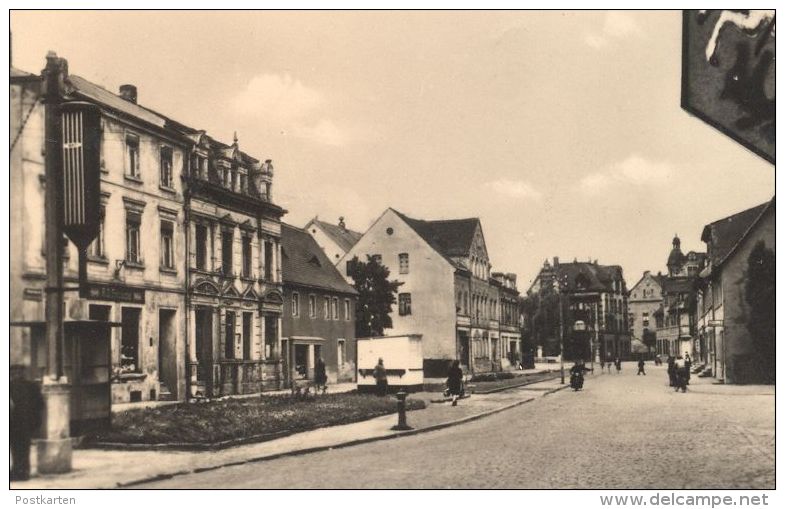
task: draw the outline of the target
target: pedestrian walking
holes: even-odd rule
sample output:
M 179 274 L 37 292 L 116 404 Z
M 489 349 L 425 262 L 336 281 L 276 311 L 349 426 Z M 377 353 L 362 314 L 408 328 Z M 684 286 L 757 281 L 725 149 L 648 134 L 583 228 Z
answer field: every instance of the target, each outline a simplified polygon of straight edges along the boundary
M 604 372 L 605 366 L 605 361 L 603 360 L 602 359 L 600 363 L 601 365 L 601 372 L 605 373 Z
M 321 388 L 323 394 L 326 393 L 327 385 L 326 365 L 321 357 L 318 358 L 315 366 L 314 375 L 314 380 L 317 394 Z
M 621 362 L 619 358 L 617 357 L 614 362 L 617 374 L 619 374 L 621 370 Z
M 463 391 L 463 373 L 458 360 L 454 360 L 448 371 L 447 385 L 449 394 L 452 400 L 452 406 L 457 406 L 457 402 Z
M 9 389 L 10 403 L 10 411 L 9 428 L 12 463 L 10 481 L 21 481 L 28 480 L 30 476 L 30 450 L 32 435 L 37 432 L 41 425 L 43 406 L 43 401 L 39 385 L 25 378 L 25 366 L 11 366 L 11 377 Z
M 387 392 L 387 385 L 388 387 L 386 371 L 385 367 L 383 363 L 383 358 L 379 358 L 377 364 L 374 369 L 373 373 L 376 383 L 377 396 L 385 396 Z
M 643 359 L 641 357 L 638 362 L 638 371 L 637 375 L 641 375 L 642 373 L 644 376 L 646 375 L 645 370 L 645 363 Z
M 684 363 L 686 379 L 685 381 L 685 385 L 689 385 L 689 381 L 691 376 L 691 367 L 692 361 L 690 356 L 689 353 L 685 353 L 685 358 Z
M 673 356 L 669 355 L 667 361 L 667 367 L 668 365 L 667 371 L 669 379 L 669 387 L 676 387 L 676 361 Z

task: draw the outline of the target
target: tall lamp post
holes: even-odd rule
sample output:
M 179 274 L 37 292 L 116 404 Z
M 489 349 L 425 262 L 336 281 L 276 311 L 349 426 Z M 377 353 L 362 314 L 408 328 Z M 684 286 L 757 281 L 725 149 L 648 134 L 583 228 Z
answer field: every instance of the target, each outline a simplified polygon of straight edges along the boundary
M 557 281 L 559 296 L 559 330 L 560 352 L 560 368 L 561 384 L 565 385 L 564 357 L 564 328 L 563 305 L 563 292 L 566 288 L 567 284 L 567 275 L 557 276 Z

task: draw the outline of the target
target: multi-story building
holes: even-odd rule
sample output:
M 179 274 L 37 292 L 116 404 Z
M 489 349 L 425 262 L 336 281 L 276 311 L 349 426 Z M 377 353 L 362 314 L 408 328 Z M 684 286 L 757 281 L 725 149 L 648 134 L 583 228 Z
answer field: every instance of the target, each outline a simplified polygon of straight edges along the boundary
M 137 104 L 137 89 L 124 84 L 117 95 L 78 76 L 64 75 L 65 101 L 87 101 L 100 107 L 102 132 L 101 175 L 101 225 L 99 235 L 88 249 L 86 298 L 80 298 L 77 292 L 64 292 L 66 321 L 102 320 L 121 324 L 112 328 L 111 347 L 112 381 L 111 386 L 112 402 L 122 402 L 166 398 L 182 399 L 185 395 L 185 297 L 184 188 L 178 176 L 186 166 L 189 140 L 167 124 L 166 118 Z M 18 193 L 12 193 L 13 211 L 20 215 L 13 224 L 11 258 L 17 270 L 12 270 L 12 310 L 23 320 L 44 323 L 43 295 L 45 279 L 44 225 L 43 134 L 42 107 L 39 102 L 40 79 L 12 71 L 12 105 L 19 98 L 18 139 L 12 149 L 12 185 L 19 185 Z M 43 326 L 33 326 L 27 331 L 15 328 L 14 350 L 34 353 L 28 359 L 38 377 L 42 372 Z M 64 282 L 72 286 L 78 282 L 78 254 L 75 246 L 67 243 L 64 267 Z
M 681 243 L 679 237 L 675 236 L 672 242 L 672 248 L 667 259 L 668 276 L 661 279 L 662 297 L 662 307 L 656 311 L 657 331 L 657 353 L 661 355 L 673 355 L 678 357 L 687 354 L 694 356 L 696 352 L 694 341 L 694 315 L 697 278 L 705 263 L 706 253 L 691 251 L 684 255 L 680 247 Z
M 111 328 L 111 394 L 113 403 L 253 392 L 281 386 L 280 340 L 283 299 L 280 259 L 280 217 L 286 212 L 272 202 L 272 163 L 268 160 L 263 163 L 240 150 L 237 141 L 228 146 L 137 103 L 137 87 L 123 84 L 117 95 L 76 75 L 68 74 L 64 65 L 64 101 L 85 101 L 101 108 L 101 228 L 87 252 L 87 280 L 80 292 L 64 292 L 66 323 L 97 319 L 118 325 Z M 12 323 L 25 325 L 12 328 L 11 348 L 14 362 L 29 365 L 34 376 L 41 376 L 44 366 L 44 290 L 46 274 L 44 244 L 43 112 L 40 77 L 11 69 L 12 185 L 11 278 Z M 65 242 L 64 281 L 73 289 L 78 281 L 78 254 L 74 246 Z
M 656 334 L 655 314 L 662 304 L 662 288 L 664 276 L 660 273 L 655 275 L 646 270 L 640 280 L 630 289 L 628 298 L 629 326 L 632 341 L 644 342 L 644 335 L 649 333 Z
M 336 225 L 320 220 L 317 216 L 309 221 L 303 228 L 315 239 L 317 243 L 326 254 L 333 264 L 337 265 L 344 256 L 357 242 L 362 237 L 361 233 L 348 229 L 346 225 L 344 217 L 339 217 L 339 223 Z
M 355 311 L 358 293 L 345 279 L 309 233 L 302 229 L 283 224 L 281 236 L 284 295 L 282 343 L 284 382 L 288 387 L 293 380 L 313 380 L 315 362 L 321 357 L 324 361 L 329 383 L 356 381 Z
M 517 288 L 517 275 L 512 273 L 492 272 L 492 284 L 498 288 L 498 304 L 501 358 L 503 368 L 516 365 L 522 360 L 521 353 L 521 333 L 519 292 Z
M 263 162 L 240 150 L 236 134 L 232 145 L 222 144 L 202 131 L 177 126 L 192 142 L 188 155 L 189 171 L 183 176 L 188 192 L 185 208 L 187 218 L 188 278 L 187 284 L 189 341 L 188 374 L 192 394 L 215 395 L 250 393 L 279 388 L 282 380 L 280 346 L 283 296 L 280 245 L 282 208 L 272 202 L 273 167 L 270 159 Z
M 547 259 L 526 294 L 537 294 L 541 297 L 550 294 L 558 295 L 563 309 L 562 324 L 564 339 L 564 355 L 567 360 L 593 358 L 610 359 L 617 358 L 628 359 L 631 351 L 628 318 L 627 290 L 621 266 L 615 265 L 599 265 L 597 261 L 562 263 L 555 256 L 552 265 Z M 552 351 L 558 343 L 559 330 L 553 330 L 553 337 L 545 341 L 551 347 L 546 349 Z
M 347 264 L 354 257 L 374 256 L 390 269 L 391 278 L 402 283 L 397 296 L 397 304 L 393 306 L 391 335 L 422 334 L 425 377 L 445 376 L 450 362 L 457 358 L 471 373 L 501 368 L 501 360 L 504 356 L 500 338 L 499 313 L 500 287 L 492 283 L 491 266 L 479 218 L 429 221 L 413 219 L 391 208 L 381 215 L 342 259 L 339 269 L 347 277 Z
M 701 240 L 707 244 L 708 263 L 700 275 L 696 309 L 697 342 L 698 346 L 697 358 L 711 373 L 714 377 L 727 383 L 773 383 L 775 362 L 758 362 L 758 356 L 749 327 L 750 311 L 746 296 L 748 261 L 752 250 L 761 243 L 765 249 L 775 251 L 775 198 L 770 201 L 706 225 L 703 230 Z

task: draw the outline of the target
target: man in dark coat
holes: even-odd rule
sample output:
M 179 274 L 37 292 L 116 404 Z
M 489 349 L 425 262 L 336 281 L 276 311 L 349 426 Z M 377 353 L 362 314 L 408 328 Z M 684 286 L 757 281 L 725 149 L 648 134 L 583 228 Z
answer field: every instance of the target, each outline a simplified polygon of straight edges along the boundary
M 641 375 L 642 373 L 644 376 L 646 375 L 645 370 L 645 363 L 643 359 L 641 357 L 638 362 L 638 371 L 637 375 Z
M 378 362 L 373 371 L 373 375 L 376 381 L 377 396 L 385 396 L 387 392 L 388 382 L 387 380 L 386 369 L 383 362 L 383 358 L 379 358 Z
M 320 389 L 326 394 L 327 384 L 326 365 L 321 357 L 317 359 L 314 372 L 314 381 L 316 386 L 316 390 L 317 394 Z
M 37 432 L 41 425 L 43 406 L 43 400 L 38 384 L 25 379 L 25 366 L 12 366 L 9 390 L 11 408 L 10 409 L 9 429 L 12 460 L 12 466 L 10 480 L 15 481 L 29 480 L 30 475 L 30 449 L 32 436 Z
M 667 371 L 669 378 L 669 383 L 670 387 L 676 387 L 676 361 L 674 357 L 669 355 L 667 362 L 668 367 Z

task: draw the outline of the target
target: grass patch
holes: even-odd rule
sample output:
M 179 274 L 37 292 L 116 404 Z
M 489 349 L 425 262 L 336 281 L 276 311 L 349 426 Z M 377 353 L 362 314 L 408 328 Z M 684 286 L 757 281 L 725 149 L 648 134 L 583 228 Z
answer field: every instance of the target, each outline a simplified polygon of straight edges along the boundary
M 215 401 L 200 403 L 183 403 L 153 408 L 135 409 L 113 415 L 111 429 L 91 436 L 92 441 L 134 444 L 165 444 L 170 443 L 207 444 L 285 431 L 296 432 L 361 421 L 397 412 L 397 401 L 391 397 L 380 398 L 375 396 L 349 393 L 320 395 L 301 400 L 282 395 Z M 407 399 L 407 411 L 425 408 L 425 402 L 417 399 Z
M 512 379 L 516 377 L 516 374 L 509 372 L 490 372 L 484 373 L 477 374 L 472 377 L 470 381 L 473 382 L 492 382 L 501 380 Z
M 554 377 L 554 373 L 537 373 L 535 374 L 515 375 L 512 377 L 506 376 L 496 380 L 480 381 L 478 382 L 472 381 L 473 388 L 473 392 L 480 393 L 487 391 L 509 387 L 513 387 L 524 383 L 533 382 L 550 379 Z

